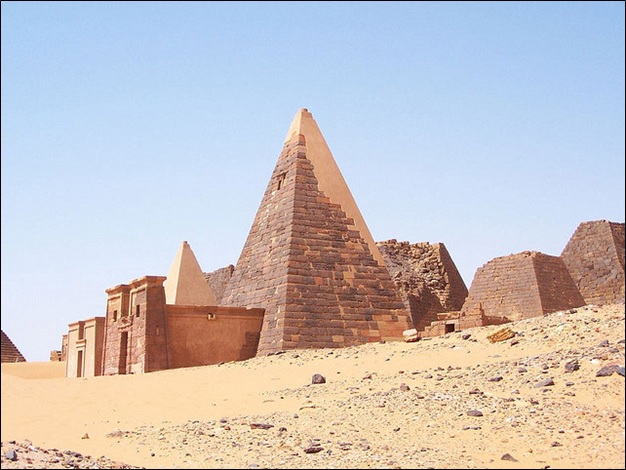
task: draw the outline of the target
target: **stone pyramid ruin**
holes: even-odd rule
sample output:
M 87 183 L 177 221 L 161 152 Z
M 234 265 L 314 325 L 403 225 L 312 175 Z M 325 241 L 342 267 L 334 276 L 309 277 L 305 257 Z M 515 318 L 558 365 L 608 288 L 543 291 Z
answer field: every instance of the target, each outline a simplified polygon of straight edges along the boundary
M 190 246 L 187 241 L 183 241 L 180 246 L 164 283 L 165 295 L 167 304 L 178 305 L 217 305 L 215 296 L 206 280 L 197 260 Z
M 448 251 L 443 243 L 434 243 L 424 242 L 411 244 L 407 241 L 401 242 L 394 239 L 377 243 L 379 249 L 384 258 L 387 267 L 407 308 L 410 312 L 414 328 L 418 331 L 422 331 L 433 322 L 438 320 L 438 315 L 445 312 L 460 311 L 467 296 L 468 290 Z
M 340 347 L 388 339 L 401 339 L 403 330 L 411 327 L 410 318 L 363 218 L 319 128 L 308 109 L 301 109 L 296 114 L 287 134 L 284 145 L 262 199 L 243 249 L 221 300 L 222 305 L 265 308 L 265 314 L 258 347 L 258 355 L 298 348 Z
M 625 297 L 625 269 L 624 265 L 625 223 L 610 222 L 606 220 L 581 222 L 562 251 L 561 256 L 574 282 L 584 298 L 587 304 L 603 304 L 624 301 Z
M 585 305 L 585 301 L 577 288 L 561 258 L 534 251 L 526 251 L 521 253 L 495 258 L 478 269 L 469 290 L 467 299 L 462 307 L 461 316 L 482 316 L 485 325 L 516 321 Z
M 1 331 L 0 355 L 2 363 L 27 362 L 25 358 L 11 340 L 5 333 L 4 331 Z

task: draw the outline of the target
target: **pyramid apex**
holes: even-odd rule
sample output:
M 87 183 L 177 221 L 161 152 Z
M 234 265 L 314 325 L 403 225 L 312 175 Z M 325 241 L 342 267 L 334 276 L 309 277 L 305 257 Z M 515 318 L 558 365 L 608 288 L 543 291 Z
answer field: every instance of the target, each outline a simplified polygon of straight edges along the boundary
M 164 284 L 166 300 L 167 304 L 202 305 L 216 305 L 216 300 L 214 294 L 207 282 L 195 256 L 190 246 L 187 241 L 183 241 L 172 264 Z
M 289 141 L 296 135 L 305 134 L 305 128 L 309 128 L 302 122 L 310 119 L 313 123 L 314 121 L 312 115 L 307 108 L 300 108 L 296 113 L 292 122 L 285 138 L 285 142 Z

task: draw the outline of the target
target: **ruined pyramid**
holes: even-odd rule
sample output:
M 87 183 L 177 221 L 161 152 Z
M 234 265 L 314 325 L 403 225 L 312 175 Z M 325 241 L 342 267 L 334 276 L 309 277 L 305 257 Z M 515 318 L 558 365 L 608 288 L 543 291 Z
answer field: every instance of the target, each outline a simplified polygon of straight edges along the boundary
M 262 307 L 265 313 L 257 354 L 262 355 L 287 349 L 340 347 L 388 339 L 401 339 L 404 330 L 412 327 L 406 310 L 366 224 L 314 119 L 307 109 L 300 109 L 294 118 L 238 261 L 220 303 L 229 306 Z
M 486 324 L 497 324 L 525 319 L 585 305 L 585 301 L 575 285 L 561 258 L 534 251 L 526 251 L 516 254 L 494 258 L 477 270 L 469 290 L 467 298 L 462 308 L 461 315 L 484 314 Z
M 183 241 L 180 246 L 164 283 L 165 295 L 167 304 L 184 305 L 216 305 L 217 303 L 213 292 L 208 284 L 196 258 L 190 246 L 187 241 Z
M 580 223 L 563 250 L 561 256 L 571 276 L 587 304 L 603 304 L 624 301 L 625 297 L 625 269 L 624 264 L 625 224 L 600 220 Z

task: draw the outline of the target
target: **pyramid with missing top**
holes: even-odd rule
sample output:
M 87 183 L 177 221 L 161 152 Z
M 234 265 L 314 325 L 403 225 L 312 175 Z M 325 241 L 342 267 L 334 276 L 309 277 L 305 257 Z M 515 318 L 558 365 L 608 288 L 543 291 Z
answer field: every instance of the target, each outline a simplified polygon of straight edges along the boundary
M 164 284 L 165 295 L 167 304 L 184 305 L 216 305 L 217 303 L 213 292 L 208 284 L 196 258 L 190 246 L 187 241 L 183 241 L 179 249 L 171 266 Z
M 266 308 L 257 354 L 262 355 L 287 349 L 340 347 L 390 339 L 401 339 L 404 330 L 412 327 L 409 316 L 361 214 L 312 115 L 303 108 L 295 116 L 232 276 L 221 300 L 222 305 Z

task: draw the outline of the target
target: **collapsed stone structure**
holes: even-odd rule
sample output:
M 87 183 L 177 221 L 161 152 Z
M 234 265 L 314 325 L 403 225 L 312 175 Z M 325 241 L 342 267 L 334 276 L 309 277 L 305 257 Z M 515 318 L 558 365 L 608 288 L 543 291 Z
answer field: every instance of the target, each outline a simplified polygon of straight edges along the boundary
M 219 304 L 226 288 L 232 276 L 234 269 L 234 265 L 231 264 L 227 266 L 208 273 L 206 271 L 204 274 L 206 280 L 210 287 L 214 293 Z
M 26 360 L 19 350 L 4 331 L 1 331 L 0 354 L 1 362 L 3 363 L 26 362 Z
M 625 297 L 625 256 L 624 252 L 625 240 L 625 224 L 612 222 L 605 220 L 583 222 L 578 226 L 560 255 L 577 287 L 588 304 L 603 304 L 624 301 Z
M 439 320 L 439 315 L 446 312 L 459 311 L 462 307 L 468 293 L 467 288 L 444 244 L 440 243 L 431 244 L 426 242 L 412 244 L 407 241 L 401 242 L 393 239 L 377 243 L 377 244 L 398 291 L 411 315 L 413 327 L 418 331 L 424 331 L 431 323 Z

